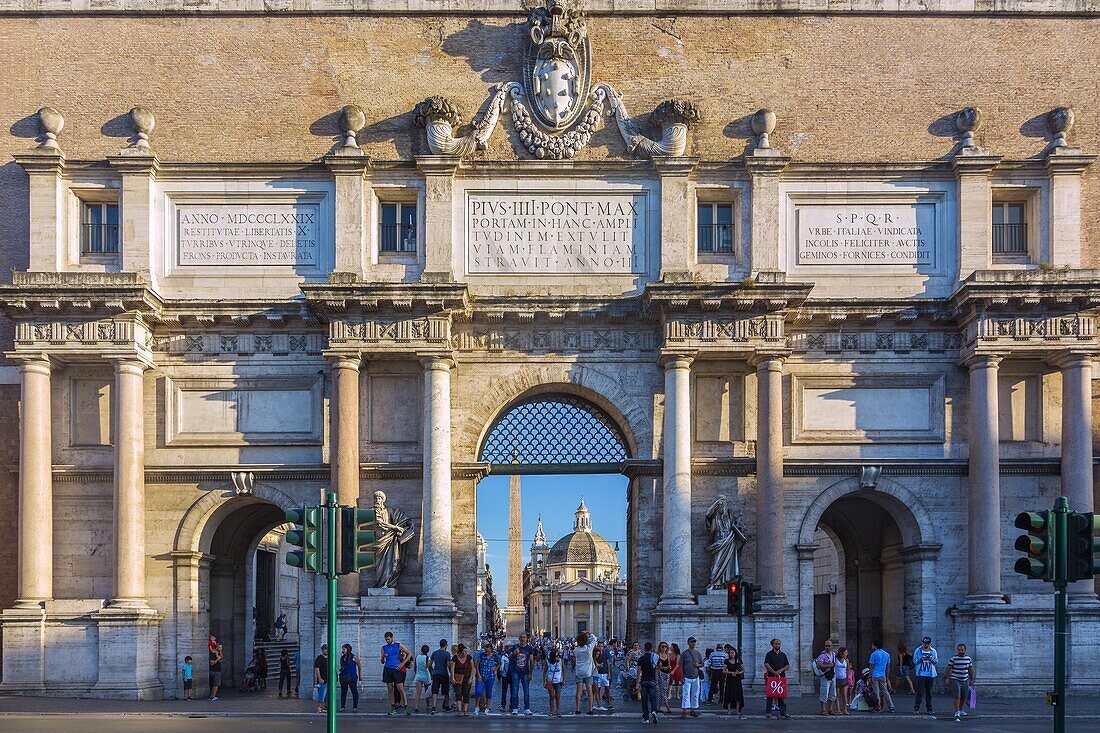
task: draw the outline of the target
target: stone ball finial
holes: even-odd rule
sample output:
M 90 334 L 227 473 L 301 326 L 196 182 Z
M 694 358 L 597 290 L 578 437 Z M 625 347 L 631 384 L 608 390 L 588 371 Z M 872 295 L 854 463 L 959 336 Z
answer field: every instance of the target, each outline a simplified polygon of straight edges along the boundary
M 1047 122 L 1050 132 L 1055 136 L 1051 147 L 1066 147 L 1068 144 L 1066 138 L 1068 133 L 1072 128 L 1075 121 L 1075 117 L 1072 108 L 1066 107 L 1059 107 L 1049 112 L 1047 116 Z
M 955 121 L 957 130 L 962 135 L 961 147 L 966 148 L 975 147 L 974 136 L 975 132 L 980 131 L 983 121 L 983 116 L 981 110 L 976 107 L 968 107 L 961 110 L 956 114 Z
M 340 114 L 340 126 L 345 135 L 343 147 L 348 148 L 359 148 L 356 137 L 358 133 L 364 129 L 366 122 L 366 117 L 364 112 L 358 105 L 350 104 L 343 107 Z
M 59 145 L 57 141 L 57 137 L 64 128 L 64 118 L 60 112 L 54 108 L 50 107 L 44 107 L 37 111 L 38 122 L 44 137 L 40 145 L 41 148 L 55 149 L 59 149 Z
M 758 136 L 757 148 L 762 149 L 771 149 L 770 136 L 775 128 L 777 120 L 776 114 L 772 110 L 765 108 L 761 108 L 753 115 L 751 123 L 753 133 Z
M 130 111 L 131 124 L 136 135 L 136 140 L 133 146 L 145 150 L 149 150 L 149 137 L 155 127 L 156 123 L 155 117 L 153 113 L 150 109 L 143 107 L 133 107 Z

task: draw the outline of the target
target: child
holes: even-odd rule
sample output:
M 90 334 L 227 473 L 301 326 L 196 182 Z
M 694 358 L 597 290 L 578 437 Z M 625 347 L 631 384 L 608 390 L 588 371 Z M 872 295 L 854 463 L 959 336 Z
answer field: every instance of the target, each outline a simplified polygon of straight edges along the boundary
M 182 671 L 184 695 L 184 701 L 192 701 L 193 675 L 192 656 L 185 656 L 182 667 Z

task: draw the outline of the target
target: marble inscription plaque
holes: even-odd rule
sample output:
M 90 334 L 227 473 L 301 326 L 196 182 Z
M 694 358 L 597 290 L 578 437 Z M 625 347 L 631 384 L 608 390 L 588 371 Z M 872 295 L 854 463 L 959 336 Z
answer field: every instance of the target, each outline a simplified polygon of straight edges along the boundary
M 466 203 L 466 251 L 468 272 L 472 274 L 594 275 L 645 273 L 647 265 L 646 242 L 646 195 L 637 193 L 595 192 L 536 193 L 470 193 Z
M 177 248 L 179 266 L 256 266 L 317 267 L 319 252 L 318 240 L 319 208 L 317 204 L 290 203 L 242 204 L 181 204 L 176 208 Z
M 935 265 L 935 205 L 931 202 L 906 204 L 802 204 L 797 208 L 797 264 L 805 266 L 832 265 Z

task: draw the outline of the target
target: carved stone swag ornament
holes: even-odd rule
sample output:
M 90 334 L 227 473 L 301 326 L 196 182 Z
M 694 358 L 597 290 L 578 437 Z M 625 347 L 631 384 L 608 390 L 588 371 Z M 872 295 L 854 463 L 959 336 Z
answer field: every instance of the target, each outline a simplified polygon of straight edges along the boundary
M 572 158 L 589 143 L 592 133 L 601 125 L 605 114 L 613 117 L 630 153 L 652 157 L 679 157 L 686 152 L 688 126 L 699 121 L 699 111 L 692 103 L 680 100 L 663 101 L 650 116 L 648 124 L 662 131 L 660 139 L 652 140 L 641 133 L 631 121 L 620 93 L 605 83 L 591 85 L 591 54 L 585 18 L 576 0 L 545 0 L 532 10 L 529 20 L 522 82 L 507 82 L 497 86 L 484 116 L 474 123 L 471 133 L 457 138 L 453 130 L 462 123 L 456 106 L 443 96 L 433 96 L 416 106 L 415 124 L 425 129 L 429 148 L 433 154 L 466 157 L 485 148 L 503 111 L 510 106 L 512 123 L 524 148 L 535 158 L 557 160 Z

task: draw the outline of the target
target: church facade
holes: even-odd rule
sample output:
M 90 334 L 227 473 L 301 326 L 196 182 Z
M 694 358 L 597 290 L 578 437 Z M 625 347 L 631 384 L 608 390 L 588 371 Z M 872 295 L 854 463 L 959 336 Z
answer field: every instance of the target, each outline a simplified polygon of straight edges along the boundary
M 621 568 L 616 551 L 610 542 L 593 531 L 590 513 L 583 500 L 576 511 L 573 531 L 549 546 L 540 518 L 532 545 L 530 562 L 523 570 L 523 593 L 527 630 L 536 637 L 549 639 L 576 638 L 583 632 L 605 639 L 619 638 L 628 631 L 626 609 L 628 597 L 626 582 L 619 576 Z
M 226 643 L 229 677 L 243 666 L 252 637 L 249 557 L 290 508 L 316 503 L 325 489 L 366 508 L 379 490 L 413 527 L 395 583 L 379 588 L 373 573 L 340 580 L 340 638 L 368 650 L 390 629 L 404 642 L 473 641 L 479 626 L 476 482 L 493 471 L 619 472 L 628 477 L 626 638 L 644 640 L 735 639 L 722 590 L 713 590 L 706 510 L 723 496 L 747 538 L 739 568 L 764 588 L 765 605 L 744 627 L 748 684 L 757 684 L 768 639 L 779 636 L 792 657 L 792 683 L 809 689 L 808 660 L 826 635 L 866 655 L 871 640 L 967 642 L 990 694 L 1035 687 L 1015 649 L 1049 638 L 1053 622 L 1050 587 L 1013 574 L 1013 517 L 1066 495 L 1075 510 L 1094 506 L 1096 308 L 1100 305 L 1100 112 L 1096 97 L 1099 10 L 1088 3 L 1042 0 L 1023 12 L 969 0 L 922 5 L 674 0 L 624 9 L 613 1 L 412 5 L 399 0 L 126 4 L 0 0 L 10 85 L 0 100 L 0 255 L 12 281 L 0 287 L 4 442 L 0 494 L 17 512 L 0 522 L 0 544 L 18 548 L 16 564 L 0 567 L 0 692 L 105 697 L 178 697 L 181 658 L 196 656 L 196 688 L 207 682 L 202 653 L 211 632 Z M 1078 690 L 1100 691 L 1100 602 L 1088 581 L 1070 589 L 1070 682 Z M 291 625 L 308 660 L 323 641 L 324 591 L 302 577 Z

